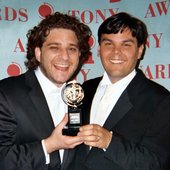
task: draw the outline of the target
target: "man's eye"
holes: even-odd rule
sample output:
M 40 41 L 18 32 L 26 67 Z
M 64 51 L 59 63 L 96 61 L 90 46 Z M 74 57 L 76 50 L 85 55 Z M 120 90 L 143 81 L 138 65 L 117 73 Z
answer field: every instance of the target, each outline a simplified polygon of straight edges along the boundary
M 54 46 L 50 46 L 50 49 L 55 50 L 60 49 L 58 47 Z
M 123 45 L 128 47 L 132 45 L 133 44 L 127 43 L 126 43 Z
M 69 50 L 73 52 L 77 52 L 78 51 L 77 48 L 70 48 Z
M 112 44 L 110 42 L 106 42 L 104 43 L 106 46 L 110 46 Z

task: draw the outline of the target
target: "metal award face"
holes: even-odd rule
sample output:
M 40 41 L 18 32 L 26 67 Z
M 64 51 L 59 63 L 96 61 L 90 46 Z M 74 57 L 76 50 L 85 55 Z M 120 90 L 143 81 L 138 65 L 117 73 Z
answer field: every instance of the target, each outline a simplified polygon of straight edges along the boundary
M 73 136 L 77 135 L 77 134 L 82 123 L 81 109 L 77 108 L 82 104 L 82 101 L 84 97 L 84 92 L 80 84 L 73 81 L 67 84 L 66 85 L 62 90 L 62 98 L 64 102 L 68 105 L 68 122 L 67 126 L 63 129 L 62 134 L 64 135 Z

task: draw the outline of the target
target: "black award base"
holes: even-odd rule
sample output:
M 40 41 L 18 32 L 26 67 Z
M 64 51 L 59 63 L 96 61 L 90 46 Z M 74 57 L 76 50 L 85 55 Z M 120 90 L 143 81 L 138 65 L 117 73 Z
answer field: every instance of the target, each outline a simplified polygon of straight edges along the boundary
M 68 114 L 68 125 L 67 123 L 66 127 L 63 128 L 62 133 L 63 135 L 72 136 L 76 136 L 79 131 L 79 127 L 81 126 L 82 122 L 81 109 L 75 108 L 73 108 L 69 107 Z
M 62 128 L 62 133 L 63 135 L 72 136 L 76 136 L 79 131 L 79 127 L 68 127 L 70 128 L 66 127 L 63 129 Z

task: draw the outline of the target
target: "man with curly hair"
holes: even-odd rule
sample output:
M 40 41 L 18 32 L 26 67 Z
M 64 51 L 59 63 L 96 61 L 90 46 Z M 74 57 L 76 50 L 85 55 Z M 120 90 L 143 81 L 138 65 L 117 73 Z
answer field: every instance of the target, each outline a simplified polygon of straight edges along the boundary
M 75 77 L 84 62 L 88 57 L 90 53 L 90 49 L 88 41 L 91 35 L 91 31 L 87 25 L 81 23 L 77 18 L 57 12 L 42 20 L 39 24 L 29 31 L 27 35 L 28 39 L 27 48 L 27 60 L 25 63 L 28 69 L 25 73 L 19 76 L 7 78 L 0 81 L 0 169 L 5 170 L 47 170 L 72 169 L 72 161 L 74 157 L 75 147 L 83 142 L 80 136 L 66 136 L 62 135 L 62 128 L 66 125 L 68 120 L 67 114 L 67 105 L 61 100 L 61 90 L 65 83 Z

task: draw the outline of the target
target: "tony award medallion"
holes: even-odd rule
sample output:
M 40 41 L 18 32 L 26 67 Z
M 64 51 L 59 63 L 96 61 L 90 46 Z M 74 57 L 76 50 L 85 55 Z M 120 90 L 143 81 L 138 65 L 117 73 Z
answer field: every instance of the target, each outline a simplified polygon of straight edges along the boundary
M 62 132 L 63 135 L 73 136 L 77 135 L 77 134 L 82 123 L 81 109 L 77 107 L 80 106 L 82 103 L 82 101 L 84 97 L 84 92 L 80 84 L 75 82 L 76 81 L 72 81 L 72 82 L 67 83 L 65 87 L 62 90 L 62 98 L 64 102 L 68 105 L 68 123 L 66 127 L 65 126 Z

